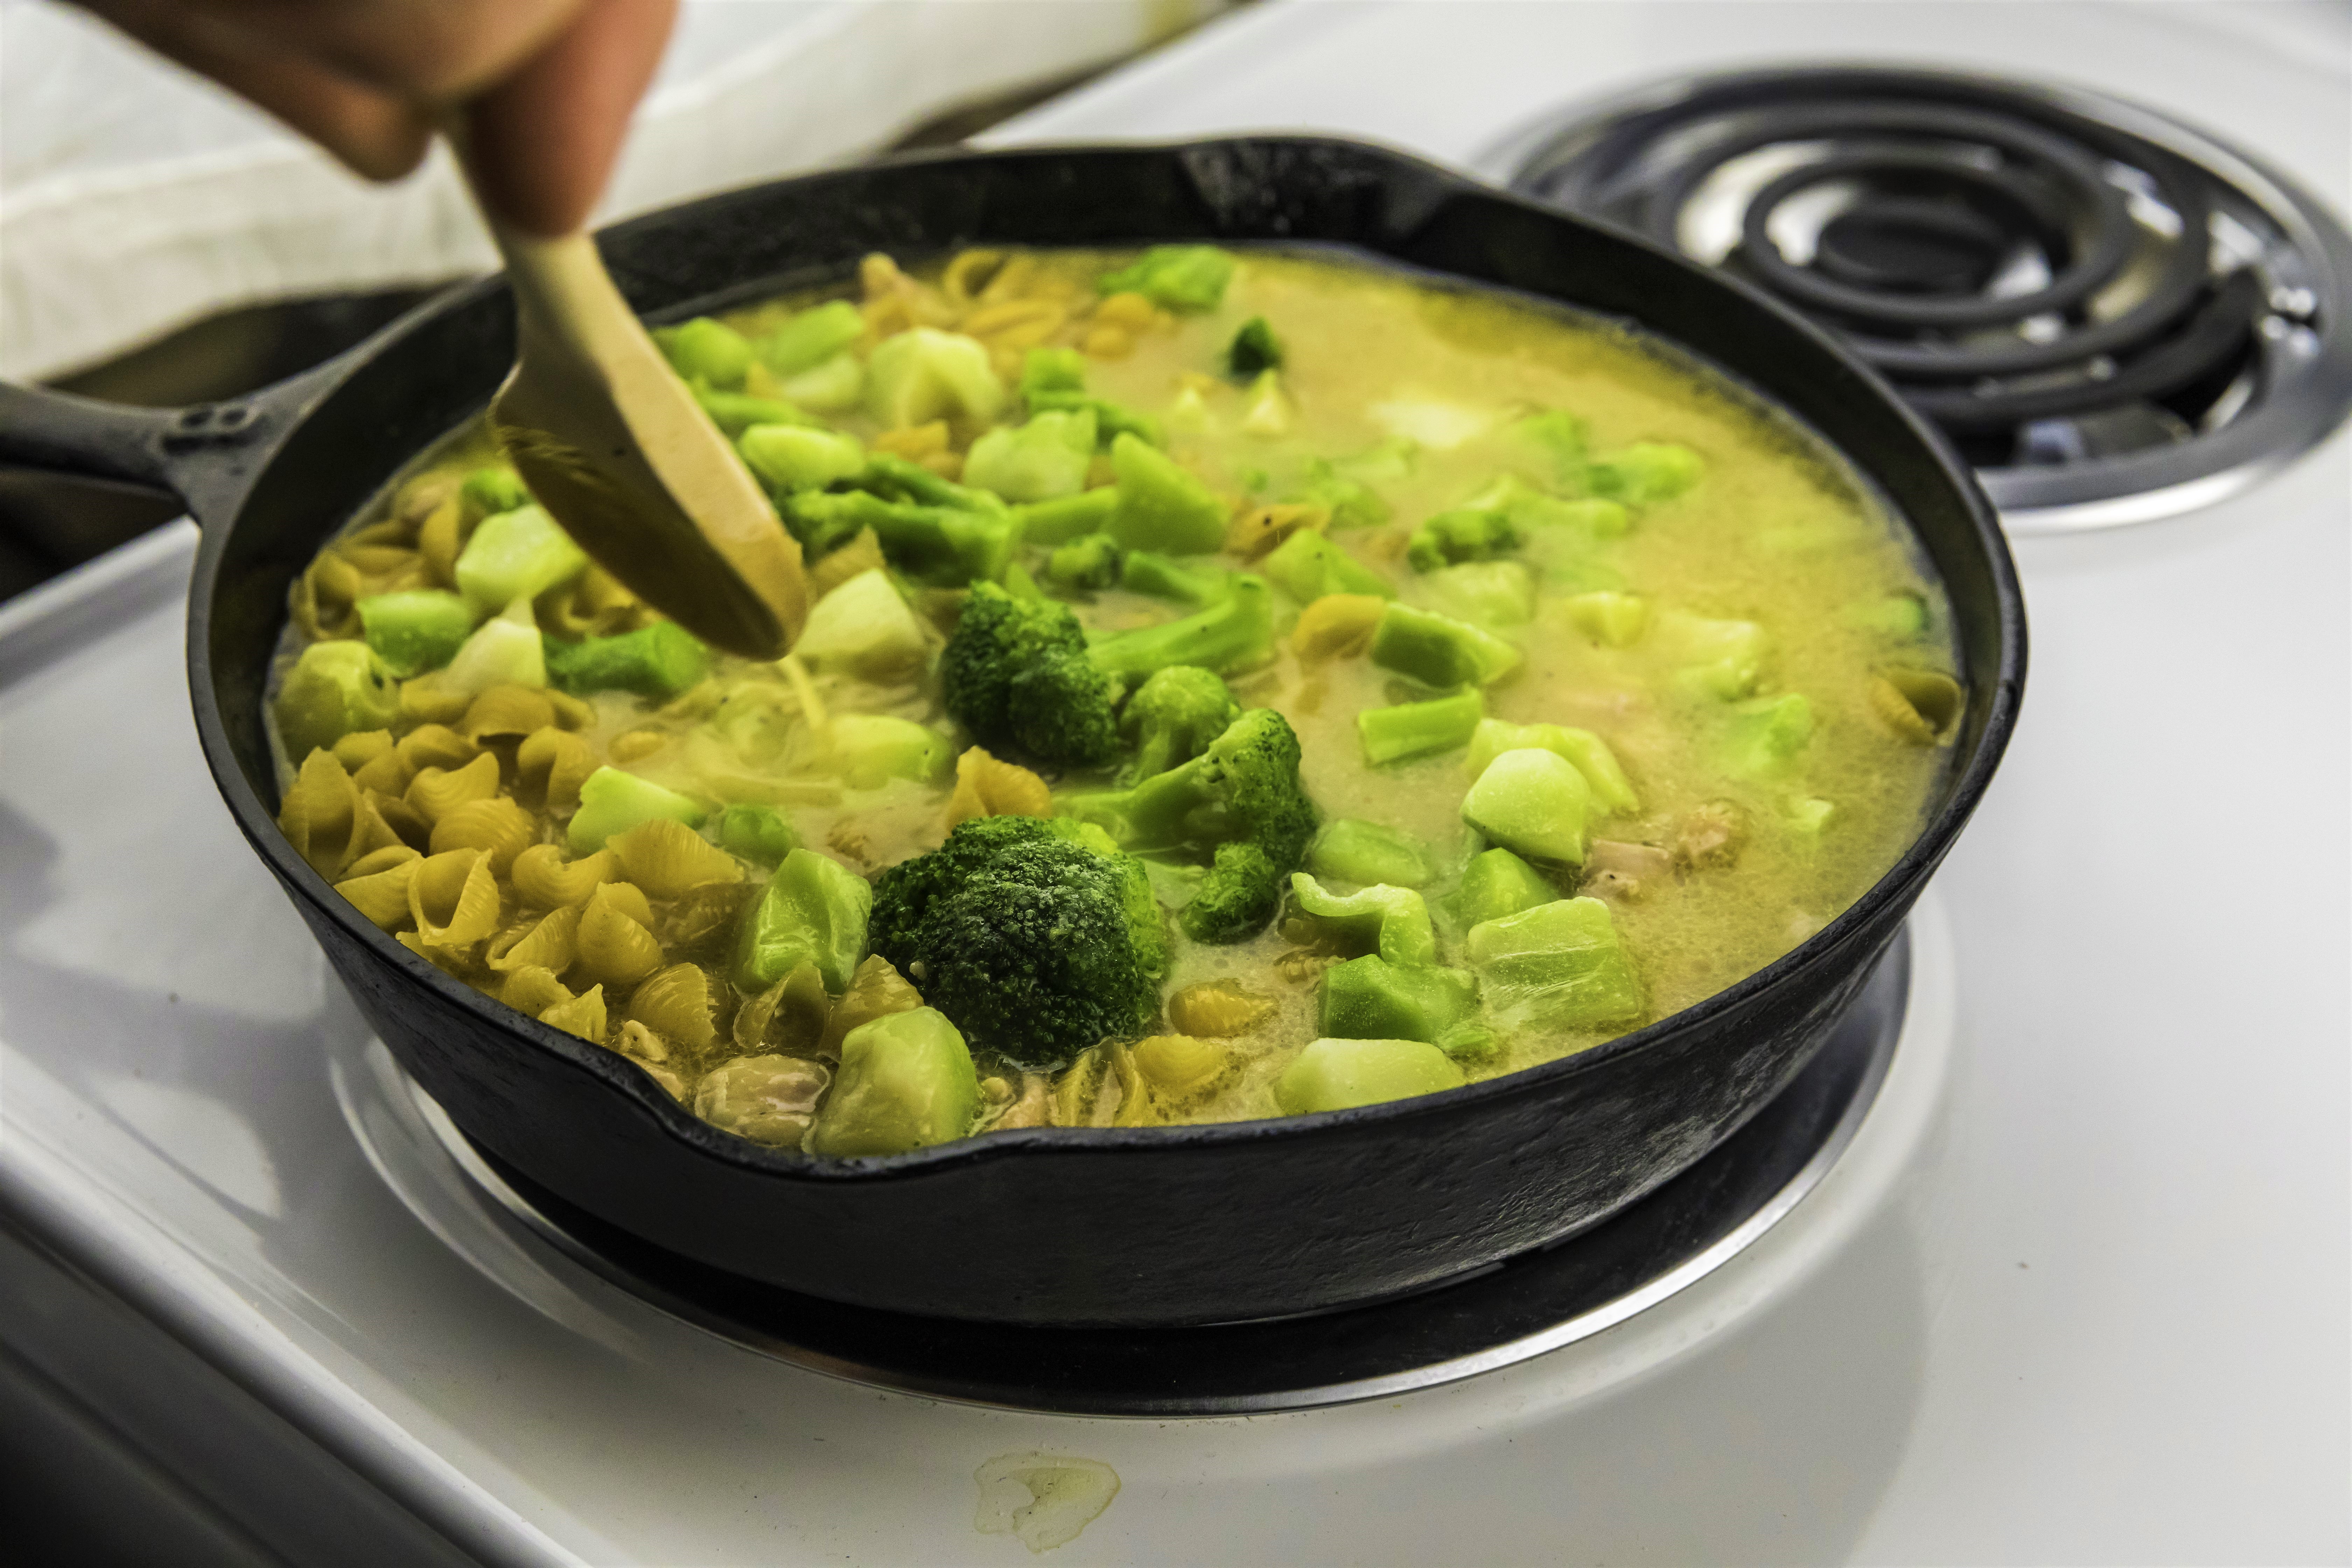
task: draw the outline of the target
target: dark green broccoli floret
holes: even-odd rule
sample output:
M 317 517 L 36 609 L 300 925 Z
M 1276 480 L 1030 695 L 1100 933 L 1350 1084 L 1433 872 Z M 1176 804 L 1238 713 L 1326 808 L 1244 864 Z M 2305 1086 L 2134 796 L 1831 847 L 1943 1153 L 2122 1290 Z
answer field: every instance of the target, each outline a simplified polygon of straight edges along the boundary
M 1076 593 L 1108 588 L 1119 581 L 1126 552 L 1108 535 L 1095 532 L 1053 549 L 1045 566 L 1045 581 L 1063 593 Z
M 1212 671 L 1192 666 L 1173 666 L 1156 672 L 1130 697 L 1120 717 L 1120 734 L 1138 752 L 1129 777 L 1135 782 L 1163 773 L 1201 754 L 1239 716 L 1241 710 L 1224 682 Z
M 1007 711 L 1012 737 L 1021 748 L 1040 760 L 1063 766 L 1091 767 L 1107 764 L 1118 752 L 1118 737 L 1114 708 L 1118 685 L 1078 649 L 1055 647 L 1032 658 L 1014 673 L 1008 689 Z
M 1279 908 L 1284 884 L 1283 877 L 1263 849 L 1252 843 L 1229 843 L 1217 847 L 1212 870 L 1179 917 L 1181 930 L 1194 941 L 1210 943 L 1228 943 L 1246 940 L 1264 929 Z
M 1119 848 L 1133 853 L 1182 855 L 1216 862 L 1202 890 L 1202 927 L 1227 932 L 1215 940 L 1239 940 L 1265 923 L 1244 930 L 1234 924 L 1242 910 L 1254 907 L 1247 891 L 1261 879 L 1257 861 L 1248 857 L 1219 857 L 1220 847 L 1244 843 L 1258 849 L 1276 883 L 1299 867 L 1317 821 L 1298 779 L 1299 745 L 1287 721 L 1270 708 L 1243 712 L 1199 757 L 1124 790 L 1071 796 L 1064 805 L 1073 816 L 1103 827 Z M 1265 901 L 1263 917 L 1271 918 L 1273 900 Z
M 1124 856 L 1097 847 L 1076 826 L 1007 816 L 965 821 L 937 851 L 887 868 L 877 881 L 868 944 L 915 984 L 926 1001 L 954 1022 L 975 1048 L 992 1049 L 1028 1068 L 1051 1068 L 1104 1038 L 1141 1029 L 1157 1007 L 1157 976 L 1166 961 L 1158 912 L 1141 866 Z
M 1415 569 L 1427 572 L 1450 564 L 1488 560 L 1517 548 L 1522 540 L 1507 511 L 1501 509 L 1467 506 L 1439 512 L 1430 517 L 1414 531 L 1408 543 L 1407 559 Z
M 1256 316 L 1244 322 L 1230 342 L 1226 354 L 1226 372 L 1235 381 L 1249 382 L 1265 371 L 1280 368 L 1284 362 L 1284 351 L 1265 317 Z

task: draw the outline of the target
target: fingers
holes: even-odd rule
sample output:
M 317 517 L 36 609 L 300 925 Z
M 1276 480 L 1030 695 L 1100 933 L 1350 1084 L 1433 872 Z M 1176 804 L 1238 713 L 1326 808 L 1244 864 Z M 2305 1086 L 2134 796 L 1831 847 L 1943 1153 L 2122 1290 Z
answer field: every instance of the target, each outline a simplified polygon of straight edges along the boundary
M 676 0 L 588 0 L 566 31 L 469 107 L 469 159 L 484 198 L 501 217 L 527 231 L 550 237 L 571 233 L 584 224 L 609 176 L 635 106 L 657 66 L 675 16 Z
M 148 36 L 130 19 L 191 11 L 267 44 L 274 54 L 299 56 L 320 68 L 399 99 L 446 101 L 472 95 L 543 49 L 580 12 L 585 0 L 77 0 L 144 38 Z

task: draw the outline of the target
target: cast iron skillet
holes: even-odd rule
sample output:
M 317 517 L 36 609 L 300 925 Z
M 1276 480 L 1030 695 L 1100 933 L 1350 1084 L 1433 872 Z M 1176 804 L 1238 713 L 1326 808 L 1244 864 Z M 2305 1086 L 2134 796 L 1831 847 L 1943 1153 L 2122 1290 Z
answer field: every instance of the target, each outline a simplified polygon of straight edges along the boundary
M 1317 138 L 1244 138 L 1191 144 L 950 153 L 826 173 L 709 198 L 619 226 L 601 237 L 615 279 L 639 310 L 669 317 L 845 275 L 872 249 L 914 258 L 973 244 L 1122 245 L 1181 239 L 1348 244 L 1412 267 L 1550 298 L 1640 323 L 1775 399 L 1849 456 L 1914 529 L 1953 603 L 1969 700 L 1931 822 L 1906 856 L 1852 908 L 1784 959 L 1705 1003 L 1579 1057 L 1427 1098 L 1307 1118 L 1168 1130 L 1025 1130 L 897 1157 L 822 1162 L 744 1142 L 697 1121 L 622 1058 L 519 1016 L 435 970 L 362 919 L 295 855 L 273 825 L 276 787 L 261 721 L 264 684 L 296 573 L 415 452 L 481 410 L 511 362 L 512 300 L 496 279 L 433 300 L 335 362 L 244 402 L 178 411 L 136 411 L 15 388 L 0 389 L 0 459 L 175 491 L 204 526 L 190 602 L 188 664 L 202 745 L 226 804 L 393 1052 L 471 1138 L 561 1197 L 665 1247 L 801 1292 L 917 1314 L 1045 1324 L 1189 1324 L 1295 1314 L 1412 1290 L 1588 1226 L 1690 1164 L 1773 1095 L 1823 1041 L 1980 797 L 2015 721 L 2025 653 L 2021 598 L 1990 506 L 1948 448 L 1828 338 L 1762 296 L 1622 233 L 1539 207 L 1373 146 Z

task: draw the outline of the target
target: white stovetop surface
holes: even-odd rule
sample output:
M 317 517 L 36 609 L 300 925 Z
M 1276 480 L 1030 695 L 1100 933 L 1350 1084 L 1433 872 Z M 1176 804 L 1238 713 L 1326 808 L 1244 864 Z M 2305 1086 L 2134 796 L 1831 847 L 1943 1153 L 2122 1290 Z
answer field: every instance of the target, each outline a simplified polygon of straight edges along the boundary
M 1957 949 L 1958 1044 L 1941 1111 L 1909 1162 L 1742 1275 L 1735 1267 L 1668 1315 L 1475 1383 L 1363 1407 L 1239 1422 L 1113 1424 L 1002 1415 L 877 1394 L 761 1361 L 652 1315 L 527 1250 L 504 1254 L 425 1199 L 404 1205 L 362 1152 L 364 1029 L 213 795 L 194 745 L 169 595 L 45 667 L 0 673 L 0 1207 L 57 1237 L 199 1346 L 271 1384 L 289 1411 L 404 1496 L 458 1499 L 484 1547 L 598 1562 L 1025 1562 L 1013 1540 L 972 1533 L 973 1468 L 994 1454 L 1044 1447 L 1109 1461 L 1126 1490 L 1058 1561 L 2308 1562 L 2352 1556 L 2352 1057 L 2347 1003 L 2352 442 L 2342 437 L 2273 483 L 2206 514 L 2158 527 L 2021 550 L 2034 636 L 2026 714 L 1998 784 L 1937 885 Z M 1777 58 L 1889 58 L 2067 76 L 2166 106 L 2267 154 L 2345 206 L 2348 84 L 2342 16 L 2266 6 L 1466 5 L 1266 6 L 1024 121 L 999 140 L 1308 126 L 1356 131 L 1464 163 L 1534 110 L 1674 70 Z M 168 575 L 185 539 L 142 546 Z

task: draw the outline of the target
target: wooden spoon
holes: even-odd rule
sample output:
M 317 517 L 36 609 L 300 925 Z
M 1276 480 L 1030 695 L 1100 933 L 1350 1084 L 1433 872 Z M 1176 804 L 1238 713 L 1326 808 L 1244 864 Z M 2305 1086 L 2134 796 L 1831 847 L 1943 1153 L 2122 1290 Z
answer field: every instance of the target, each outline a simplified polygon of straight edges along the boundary
M 806 620 L 807 595 L 800 546 L 783 528 L 766 497 L 625 303 L 585 233 L 544 239 L 510 227 L 493 212 L 476 187 L 477 201 L 503 258 L 518 303 L 518 363 L 491 406 L 494 431 L 533 495 L 590 556 L 632 591 L 707 642 L 752 658 L 782 658 Z

